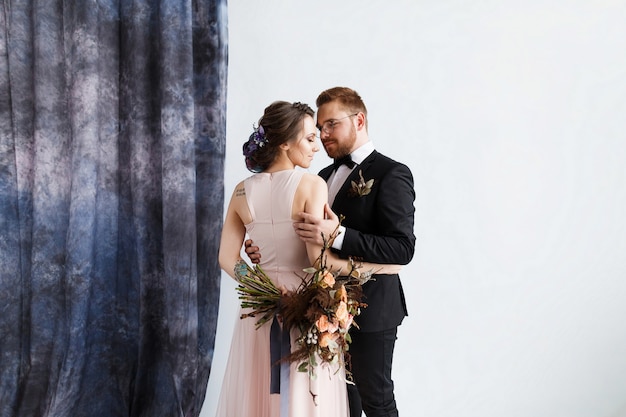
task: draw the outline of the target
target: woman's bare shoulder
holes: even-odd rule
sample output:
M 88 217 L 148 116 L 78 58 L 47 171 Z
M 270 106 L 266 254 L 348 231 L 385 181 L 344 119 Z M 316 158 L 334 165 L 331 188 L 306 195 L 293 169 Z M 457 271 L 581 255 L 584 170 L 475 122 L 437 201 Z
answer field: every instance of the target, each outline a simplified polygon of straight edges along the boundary
M 237 184 L 234 189 L 233 193 L 233 197 L 236 197 L 245 196 L 245 184 L 243 180 Z
M 251 215 L 246 196 L 245 181 L 242 181 L 236 185 L 233 192 L 228 209 L 230 211 L 234 211 L 239 217 L 244 224 L 249 224 L 252 220 L 252 215 Z
M 317 187 L 322 186 L 326 187 L 326 183 L 322 178 L 315 174 L 308 173 L 304 173 L 304 174 L 301 180 L 301 184 L 306 184 L 311 187 Z
M 237 210 L 241 207 L 246 203 L 246 195 L 245 184 L 243 180 L 235 186 L 231 196 L 230 201 L 229 207 Z

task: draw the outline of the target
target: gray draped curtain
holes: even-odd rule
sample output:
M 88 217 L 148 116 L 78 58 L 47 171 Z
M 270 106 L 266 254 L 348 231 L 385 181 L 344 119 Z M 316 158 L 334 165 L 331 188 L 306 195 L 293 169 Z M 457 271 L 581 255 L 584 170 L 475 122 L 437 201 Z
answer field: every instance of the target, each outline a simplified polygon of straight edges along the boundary
M 204 399 L 213 351 L 219 292 L 218 239 L 222 222 L 226 100 L 227 38 L 226 0 L 3 0 L 0 11 L 0 417 L 53 416 L 57 417 L 174 416 L 198 416 Z

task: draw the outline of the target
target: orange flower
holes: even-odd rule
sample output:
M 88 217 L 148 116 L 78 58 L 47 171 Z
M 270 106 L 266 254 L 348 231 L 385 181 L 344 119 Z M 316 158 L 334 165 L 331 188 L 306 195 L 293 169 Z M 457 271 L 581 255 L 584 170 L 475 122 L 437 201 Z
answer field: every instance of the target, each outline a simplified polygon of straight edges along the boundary
M 326 332 L 322 334 L 321 335 L 319 342 L 319 346 L 323 348 L 326 347 L 330 348 L 331 350 L 339 348 L 338 347 L 337 340 L 340 336 L 339 333 L 330 333 Z
M 330 272 L 328 271 L 324 271 L 322 275 L 322 277 L 321 282 L 327 286 L 332 288 L 333 287 L 335 283 L 335 279 L 334 275 Z
M 326 315 L 323 315 L 319 317 L 319 318 L 316 322 L 316 326 L 320 333 L 327 332 L 329 328 L 329 323 L 328 319 Z
M 339 327 L 339 323 L 335 320 L 330 321 L 326 315 L 321 315 L 315 324 L 320 333 L 326 332 L 333 333 L 337 331 Z
M 343 302 L 347 302 L 348 300 L 348 295 L 344 285 L 341 285 L 341 286 L 337 291 L 335 295 L 335 298 L 338 299 Z
M 336 310 L 335 313 L 336 316 L 339 321 L 339 324 L 343 327 L 341 328 L 346 328 L 346 324 L 348 323 L 349 317 L 350 315 L 347 308 L 347 304 L 343 301 L 340 301 Z

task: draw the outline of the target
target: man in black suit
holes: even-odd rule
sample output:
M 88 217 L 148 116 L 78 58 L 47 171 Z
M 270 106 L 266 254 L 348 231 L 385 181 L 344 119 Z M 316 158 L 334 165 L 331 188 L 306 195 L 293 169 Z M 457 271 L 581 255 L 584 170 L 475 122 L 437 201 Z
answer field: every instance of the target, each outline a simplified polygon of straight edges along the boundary
M 321 170 L 319 174 L 329 184 L 329 206 L 326 219 L 315 218 L 302 212 L 303 221 L 294 223 L 295 230 L 303 240 L 315 241 L 320 245 L 322 233 L 327 237 L 338 225 L 337 213 L 345 217 L 340 228 L 341 232 L 333 243 L 333 250 L 342 258 L 351 257 L 374 263 L 407 265 L 411 260 L 415 249 L 414 222 L 414 206 L 415 194 L 412 174 L 408 167 L 377 152 L 368 137 L 367 108 L 356 91 L 343 87 L 335 87 L 322 92 L 317 99 L 317 126 L 320 131 L 320 139 L 329 157 L 333 158 L 335 163 Z M 351 417 L 360 417 L 362 409 L 368 417 L 398 417 L 394 394 L 394 386 L 391 378 L 392 360 L 398 326 L 407 314 L 406 304 L 399 276 L 395 275 L 374 275 L 374 279 L 363 286 L 365 301 L 368 305 L 357 319 L 359 329 L 351 330 L 352 342 L 350 347 L 351 365 L 355 386 L 348 386 Z
M 322 235 L 329 236 L 339 224 L 337 213 L 345 217 L 340 228 L 341 233 L 334 240 L 332 248 L 342 259 L 350 257 L 373 263 L 406 265 L 411 261 L 415 249 L 414 222 L 414 204 L 415 194 L 412 175 L 408 167 L 377 152 L 368 136 L 366 106 L 356 91 L 343 87 L 335 87 L 322 92 L 317 99 L 317 126 L 320 131 L 320 139 L 329 157 L 334 158 L 334 163 L 320 171 L 319 175 L 327 181 L 329 188 L 329 203 L 324 220 L 301 212 L 303 221 L 294 223 L 295 232 L 303 239 L 322 245 Z M 398 274 L 388 275 L 377 275 L 363 286 L 364 302 L 368 305 L 357 319 L 359 329 L 351 329 L 352 342 L 350 346 L 351 370 L 355 385 L 348 385 L 349 400 L 351 417 L 360 417 L 363 411 L 370 417 L 398 417 L 394 393 L 394 386 L 391 378 L 393 353 L 398 327 L 407 313 L 404 295 Z M 253 261 L 259 258 L 258 248 L 247 241 L 245 250 Z

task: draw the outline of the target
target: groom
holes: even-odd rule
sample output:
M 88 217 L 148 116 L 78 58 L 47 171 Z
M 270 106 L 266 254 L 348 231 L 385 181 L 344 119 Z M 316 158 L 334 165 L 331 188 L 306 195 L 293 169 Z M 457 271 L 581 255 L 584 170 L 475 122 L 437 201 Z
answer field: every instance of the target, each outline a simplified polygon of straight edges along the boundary
M 300 212 L 303 221 L 294 223 L 295 231 L 302 239 L 322 245 L 322 235 L 329 236 L 339 223 L 336 213 L 346 216 L 340 227 L 341 232 L 333 242 L 333 249 L 342 259 L 350 257 L 373 263 L 406 265 L 414 255 L 415 237 L 413 232 L 415 195 L 412 175 L 408 167 L 377 152 L 368 136 L 366 106 L 356 91 L 343 87 L 335 87 L 322 92 L 317 99 L 317 126 L 320 131 L 320 139 L 329 157 L 334 158 L 334 163 L 320 171 L 319 175 L 327 181 L 329 188 L 329 200 L 332 210 L 327 205 L 325 220 Z M 393 353 L 398 327 L 407 313 L 405 301 L 399 275 L 380 275 L 363 285 L 364 301 L 368 305 L 357 319 L 359 329 L 351 329 L 352 342 L 350 346 L 351 369 L 355 385 L 348 385 L 351 417 L 360 417 L 363 409 L 368 417 L 398 417 L 394 394 L 394 386 L 391 378 Z M 257 248 L 247 241 L 246 251 L 253 261 L 258 258 Z

